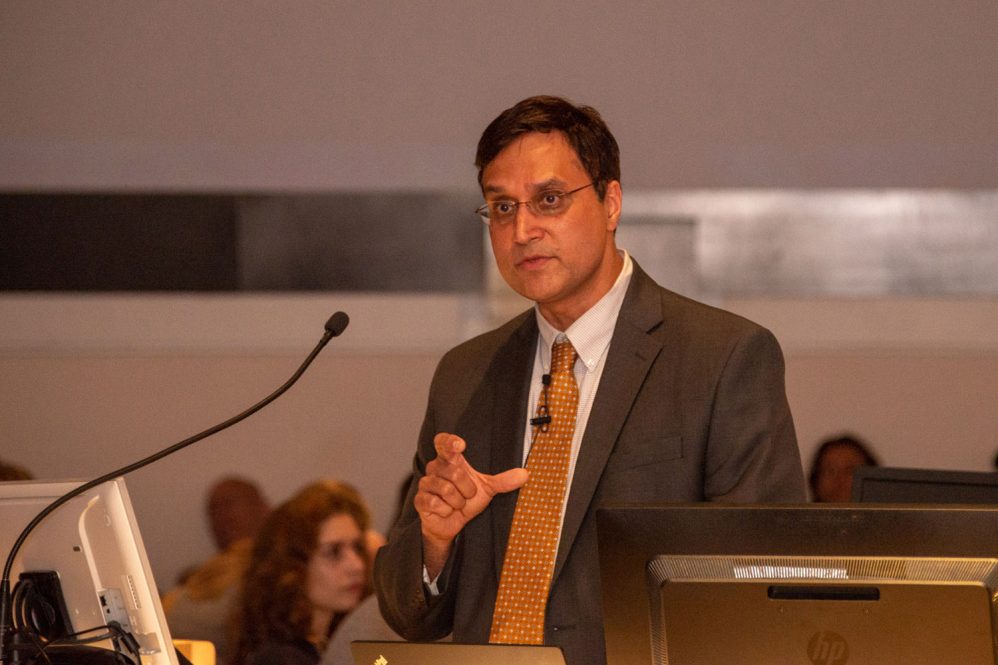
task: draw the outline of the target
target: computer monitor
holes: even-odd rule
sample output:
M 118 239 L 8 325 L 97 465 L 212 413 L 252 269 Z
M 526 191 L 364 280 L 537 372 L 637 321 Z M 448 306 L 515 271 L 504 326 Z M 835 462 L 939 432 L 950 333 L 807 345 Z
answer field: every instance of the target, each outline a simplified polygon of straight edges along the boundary
M 854 473 L 851 501 L 858 502 L 942 504 L 998 504 L 998 473 L 885 467 L 858 467 Z
M 77 632 L 107 625 L 111 621 L 117 621 L 138 643 L 142 665 L 179 665 L 124 479 L 120 477 L 99 485 L 68 501 L 43 520 L 24 542 L 12 568 L 11 581 L 15 584 L 22 572 L 53 571 L 57 574 L 71 631 Z M 81 481 L 16 481 L 0 483 L 0 556 L 5 560 L 22 529 L 50 503 L 80 485 Z M 113 649 L 112 641 L 107 640 L 93 646 Z
M 688 665 L 727 662 L 832 665 L 874 663 L 881 665 L 996 664 L 994 592 L 998 591 L 998 507 L 917 506 L 672 504 L 611 506 L 597 511 L 597 522 L 607 663 Z

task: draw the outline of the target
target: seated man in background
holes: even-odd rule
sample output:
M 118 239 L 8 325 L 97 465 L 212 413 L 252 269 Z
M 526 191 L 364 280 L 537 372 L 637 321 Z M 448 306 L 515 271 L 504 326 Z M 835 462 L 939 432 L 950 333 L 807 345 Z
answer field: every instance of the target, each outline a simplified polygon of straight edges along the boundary
M 229 476 L 218 481 L 211 490 L 206 505 L 206 510 L 214 540 L 219 551 L 223 552 L 240 539 L 254 538 L 269 513 L 270 508 L 259 487 L 250 480 L 234 476 Z
M 853 476 L 857 468 L 864 466 L 878 466 L 879 462 L 868 445 L 855 436 L 844 434 L 824 440 L 820 445 L 814 457 L 809 475 L 809 484 L 814 502 L 850 502 L 852 494 Z
M 208 493 L 206 512 L 213 537 L 219 552 L 201 565 L 183 575 L 179 585 L 165 595 L 163 604 L 171 634 L 176 638 L 206 640 L 214 643 L 219 662 L 223 662 L 227 651 L 228 617 L 233 606 L 239 581 L 247 566 L 254 538 L 269 513 L 269 504 L 256 484 L 244 478 L 229 476 L 216 482 Z

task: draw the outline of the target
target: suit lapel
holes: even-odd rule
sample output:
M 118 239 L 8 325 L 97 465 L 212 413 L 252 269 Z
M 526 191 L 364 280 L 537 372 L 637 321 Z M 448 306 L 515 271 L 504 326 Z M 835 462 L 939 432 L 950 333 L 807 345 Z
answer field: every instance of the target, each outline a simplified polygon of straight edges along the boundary
M 536 349 L 538 332 L 534 311 L 529 311 L 522 325 L 518 327 L 497 353 L 494 362 L 495 378 L 492 384 L 495 388 L 491 443 L 491 466 L 490 473 L 494 474 L 516 467 L 522 466 L 524 434 L 529 386 Z M 490 506 L 493 534 L 495 570 L 497 585 L 499 579 L 516 503 L 518 491 L 495 496 Z
M 575 470 L 554 571 L 555 580 L 562 569 L 590 505 L 604 468 L 634 401 L 649 370 L 662 348 L 661 339 L 648 333 L 662 323 L 662 308 L 657 285 L 635 262 L 630 285 L 618 317 L 598 389 L 588 420 Z

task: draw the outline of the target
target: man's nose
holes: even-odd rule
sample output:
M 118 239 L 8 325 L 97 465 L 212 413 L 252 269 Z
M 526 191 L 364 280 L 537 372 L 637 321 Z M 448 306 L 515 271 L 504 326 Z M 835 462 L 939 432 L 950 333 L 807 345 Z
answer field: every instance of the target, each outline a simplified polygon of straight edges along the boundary
M 520 244 L 525 244 L 531 240 L 539 236 L 541 229 L 541 218 L 525 203 L 521 203 L 517 205 L 513 222 L 515 226 L 514 231 L 514 241 Z

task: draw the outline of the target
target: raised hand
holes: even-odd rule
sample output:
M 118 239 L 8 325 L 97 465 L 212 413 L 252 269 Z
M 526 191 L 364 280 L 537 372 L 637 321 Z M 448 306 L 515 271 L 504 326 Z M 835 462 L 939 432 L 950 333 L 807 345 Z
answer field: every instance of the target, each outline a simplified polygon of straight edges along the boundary
M 426 473 L 420 480 L 414 506 L 421 519 L 424 548 L 424 563 L 431 578 L 438 574 L 446 562 L 454 539 L 467 523 L 485 509 L 495 495 L 519 489 L 526 481 L 528 474 L 524 468 L 514 468 L 495 475 L 481 474 L 469 464 L 463 454 L 468 444 L 460 437 L 447 433 L 439 433 L 433 438 L 437 457 L 427 464 Z

